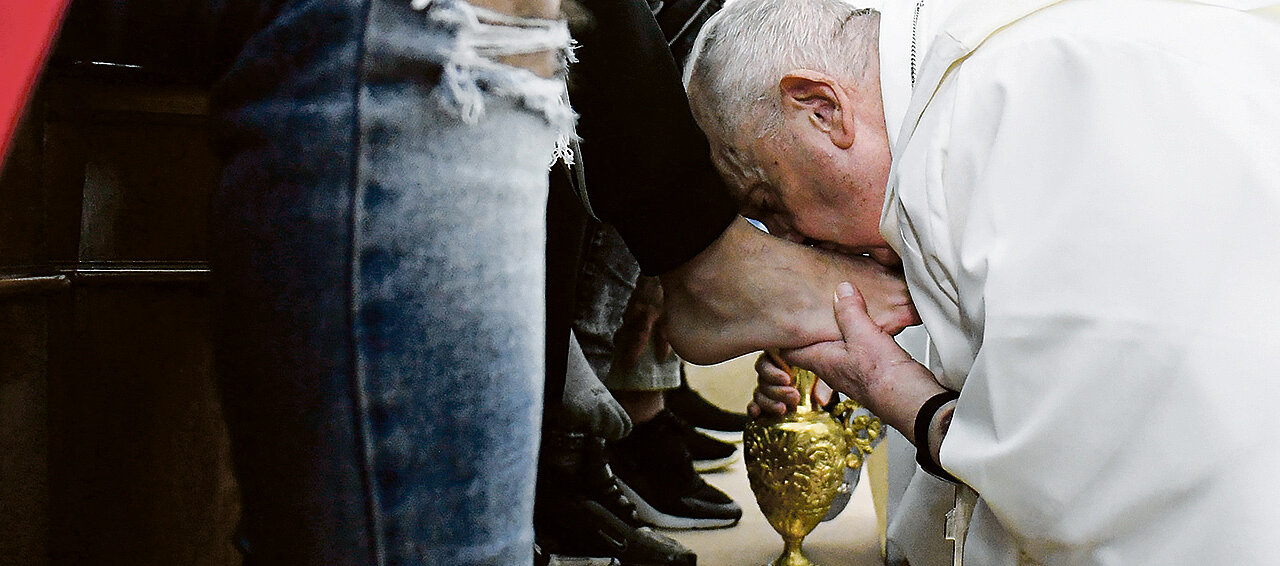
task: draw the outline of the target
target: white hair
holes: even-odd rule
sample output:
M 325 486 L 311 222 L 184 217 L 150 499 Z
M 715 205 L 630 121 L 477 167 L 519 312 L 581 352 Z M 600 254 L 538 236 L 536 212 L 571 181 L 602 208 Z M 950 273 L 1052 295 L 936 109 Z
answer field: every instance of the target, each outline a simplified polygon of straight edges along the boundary
M 779 79 L 787 72 L 796 69 L 807 69 L 826 73 L 862 85 L 870 68 L 874 70 L 873 58 L 878 56 L 879 13 L 872 9 L 859 9 L 842 0 L 731 0 L 704 24 L 686 62 L 684 84 L 690 93 L 695 117 L 707 134 L 728 141 L 743 127 L 754 128 L 749 132 L 756 137 L 765 135 L 781 122 L 780 100 L 776 93 Z

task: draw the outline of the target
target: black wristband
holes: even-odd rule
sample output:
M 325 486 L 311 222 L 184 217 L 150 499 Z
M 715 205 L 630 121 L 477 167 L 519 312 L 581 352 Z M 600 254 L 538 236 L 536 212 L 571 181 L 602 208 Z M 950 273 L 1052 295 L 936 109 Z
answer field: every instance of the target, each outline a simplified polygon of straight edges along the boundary
M 953 483 L 961 483 L 958 479 L 942 468 L 932 457 L 929 444 L 929 429 L 935 415 L 941 407 L 959 397 L 959 392 L 947 390 L 931 397 L 922 405 L 916 416 L 914 428 L 914 437 L 916 448 L 916 461 L 923 470 L 940 479 Z

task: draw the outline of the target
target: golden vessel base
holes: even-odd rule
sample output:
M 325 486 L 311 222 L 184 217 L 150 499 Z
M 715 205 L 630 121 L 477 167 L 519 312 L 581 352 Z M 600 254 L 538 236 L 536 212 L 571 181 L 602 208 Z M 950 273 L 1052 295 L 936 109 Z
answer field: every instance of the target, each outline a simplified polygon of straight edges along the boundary
M 779 557 L 772 562 L 762 566 L 820 566 L 807 558 L 802 552 L 798 542 L 794 544 L 786 544 L 782 553 Z

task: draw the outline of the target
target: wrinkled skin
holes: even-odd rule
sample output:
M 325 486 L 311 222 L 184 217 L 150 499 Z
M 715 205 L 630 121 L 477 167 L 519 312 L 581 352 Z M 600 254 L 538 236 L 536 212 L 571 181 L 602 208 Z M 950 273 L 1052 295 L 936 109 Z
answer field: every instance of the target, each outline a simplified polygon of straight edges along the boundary
M 850 256 L 794 243 L 762 232 L 740 217 L 706 250 L 677 269 L 662 275 L 667 337 L 675 351 L 687 360 L 697 364 L 715 363 L 755 351 L 780 348 L 795 348 L 843 338 L 831 310 L 831 292 L 841 282 L 850 281 L 868 297 L 868 310 L 876 325 L 891 335 L 920 322 L 899 269 L 862 256 Z

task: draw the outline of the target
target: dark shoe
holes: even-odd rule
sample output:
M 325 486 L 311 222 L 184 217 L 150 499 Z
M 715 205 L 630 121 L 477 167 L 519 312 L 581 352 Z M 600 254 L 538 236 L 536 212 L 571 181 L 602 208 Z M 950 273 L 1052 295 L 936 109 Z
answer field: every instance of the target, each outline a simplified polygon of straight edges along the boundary
M 621 566 L 620 562 L 614 558 L 594 557 L 573 557 L 547 553 L 536 544 L 534 546 L 534 566 Z
M 682 380 L 681 387 L 665 391 L 665 399 L 666 407 L 686 422 L 695 427 L 716 431 L 739 433 L 743 431 L 748 420 L 748 416 L 744 413 L 737 413 L 724 410 L 707 400 L 689 386 L 687 380 Z
M 570 433 L 545 435 L 539 465 L 538 488 L 534 519 L 536 540 L 545 553 L 568 557 L 599 557 L 616 558 L 622 566 L 696 566 L 696 555 L 676 541 L 644 526 L 635 512 L 635 505 L 627 498 L 610 468 L 603 439 Z
M 735 443 L 720 440 L 704 433 L 673 415 L 674 422 L 679 428 L 681 440 L 688 449 L 695 471 L 700 472 L 708 472 L 722 469 L 739 460 L 740 453 Z
M 682 439 L 683 423 L 665 409 L 651 421 L 635 424 L 630 436 L 610 444 L 610 462 L 624 492 L 635 505 L 637 514 L 642 521 L 658 527 L 677 529 L 707 529 L 733 526 L 741 519 L 742 509 L 725 494 L 709 484 L 694 470 L 692 458 Z

